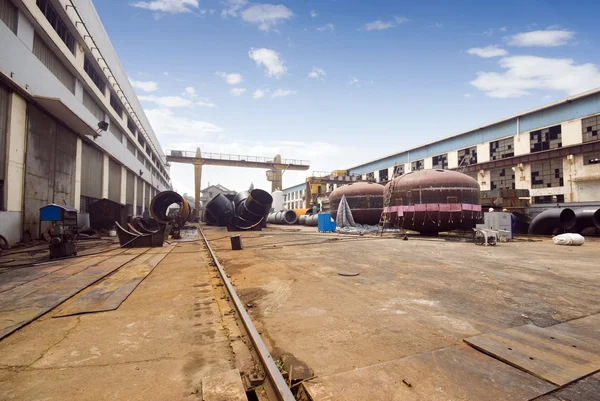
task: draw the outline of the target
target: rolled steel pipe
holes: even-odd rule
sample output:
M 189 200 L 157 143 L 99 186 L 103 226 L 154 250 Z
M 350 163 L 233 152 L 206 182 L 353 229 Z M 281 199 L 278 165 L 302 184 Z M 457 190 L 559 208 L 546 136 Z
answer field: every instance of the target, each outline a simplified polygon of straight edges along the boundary
M 292 210 L 282 210 L 282 211 L 271 213 L 268 216 L 267 222 L 272 224 L 287 225 L 291 225 L 296 224 L 298 219 L 296 213 Z
M 152 200 L 150 206 L 150 214 L 156 221 L 163 224 L 167 224 L 177 219 L 186 220 L 189 218 L 191 209 L 187 201 L 179 194 L 173 191 L 164 191 L 157 194 Z M 168 209 L 173 204 L 179 204 L 179 212 L 176 218 L 172 218 L 167 215 Z
M 224 226 L 235 218 L 234 203 L 222 194 L 220 193 L 212 199 L 206 206 L 204 216 L 205 222 L 210 225 Z
M 306 215 L 305 220 L 305 225 L 310 226 L 317 226 L 318 224 L 318 214 L 315 214 L 311 215 Z
M 570 230 L 576 225 L 576 216 L 574 211 L 569 208 L 554 208 L 552 209 L 548 209 L 537 215 L 532 221 L 529 227 L 528 234 L 539 235 L 552 235 L 557 230 Z
M 591 227 L 600 229 L 600 208 L 588 207 L 584 208 L 575 209 L 574 211 L 576 219 L 576 224 L 570 231 L 574 232 L 579 233 L 585 229 Z
M 269 212 L 273 203 L 273 199 L 271 195 L 267 192 L 263 190 L 257 189 L 253 189 L 250 193 L 245 202 L 246 209 L 256 215 L 262 216 L 266 216 Z

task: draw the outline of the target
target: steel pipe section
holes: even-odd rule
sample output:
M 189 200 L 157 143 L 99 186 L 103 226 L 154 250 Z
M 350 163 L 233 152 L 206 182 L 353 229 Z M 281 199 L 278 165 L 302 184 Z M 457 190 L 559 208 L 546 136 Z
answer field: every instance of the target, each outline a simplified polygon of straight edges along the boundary
M 574 210 L 567 208 L 555 208 L 551 209 L 548 209 L 537 215 L 532 221 L 529 227 L 528 234 L 539 235 L 552 235 L 557 230 L 570 230 L 576 225 L 576 216 Z
M 574 227 L 569 231 L 580 233 L 587 228 L 593 228 L 600 229 L 600 208 L 585 207 L 587 208 L 580 208 L 574 210 L 576 219 L 576 223 Z
M 210 225 L 224 226 L 229 225 L 239 229 L 249 229 L 264 221 L 268 214 L 272 204 L 273 200 L 272 196 L 264 190 L 256 189 L 250 192 L 246 191 L 238 192 L 232 202 L 220 193 L 207 204 L 204 216 L 206 223 Z
M 187 201 L 179 194 L 173 191 L 164 191 L 157 194 L 152 200 L 150 206 L 150 214 L 156 221 L 162 224 L 167 224 L 175 220 L 181 220 L 186 221 L 190 215 L 191 209 Z M 167 213 L 169 208 L 173 204 L 179 204 L 179 212 L 176 217 L 169 217 Z
M 292 225 L 298 223 L 298 218 L 296 213 L 292 210 L 283 210 L 278 212 L 268 214 L 267 222 L 272 224 L 287 225 Z
M 318 214 L 315 214 L 311 215 L 307 215 L 301 216 L 301 218 L 303 217 L 304 223 L 305 225 L 310 226 L 318 226 Z

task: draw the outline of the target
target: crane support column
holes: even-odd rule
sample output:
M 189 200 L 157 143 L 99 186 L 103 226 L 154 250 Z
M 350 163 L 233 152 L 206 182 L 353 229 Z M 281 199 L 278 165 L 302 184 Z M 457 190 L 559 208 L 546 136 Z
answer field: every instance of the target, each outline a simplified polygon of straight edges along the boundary
M 200 217 L 200 207 L 201 187 L 202 167 L 202 163 L 194 162 L 194 172 L 195 192 L 194 196 L 195 202 L 195 217 L 198 218 Z M 196 158 L 201 159 L 201 151 L 199 146 L 196 151 Z

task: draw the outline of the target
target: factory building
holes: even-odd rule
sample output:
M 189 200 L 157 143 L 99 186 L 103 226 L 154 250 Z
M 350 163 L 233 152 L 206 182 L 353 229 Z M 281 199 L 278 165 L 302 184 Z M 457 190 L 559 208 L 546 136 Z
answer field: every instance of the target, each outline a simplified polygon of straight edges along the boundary
M 106 198 L 127 205 L 129 213 L 140 214 L 147 210 L 154 194 L 170 187 L 169 169 L 163 153 L 91 0 L 0 0 L 0 231 L 11 243 L 38 237 L 39 208 L 51 203 L 71 205 L 78 209 L 84 222 L 90 205 L 97 199 Z
M 600 89 L 577 95 L 430 143 L 349 168 L 348 175 L 383 183 L 387 182 L 395 173 L 399 175 L 412 171 L 426 169 L 454 169 L 469 175 L 478 180 L 482 192 L 498 194 L 502 190 L 528 190 L 531 204 L 543 204 L 600 201 Z M 294 203 L 306 185 L 300 184 L 284 190 L 287 204 Z M 325 192 L 331 192 L 334 188 L 330 184 Z

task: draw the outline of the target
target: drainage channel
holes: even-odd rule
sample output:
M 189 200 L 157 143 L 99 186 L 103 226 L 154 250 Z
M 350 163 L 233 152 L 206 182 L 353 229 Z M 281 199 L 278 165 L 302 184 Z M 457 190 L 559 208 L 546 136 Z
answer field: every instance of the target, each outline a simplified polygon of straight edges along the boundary
M 199 228 L 202 237 L 227 292 L 234 305 L 236 312 L 240 318 L 247 333 L 253 345 L 256 354 L 261 364 L 266 377 L 264 385 L 270 400 L 275 401 L 296 401 L 284 378 L 281 374 L 246 310 L 245 309 L 232 284 L 228 278 L 223 268 L 219 262 L 204 233 L 203 229 Z

